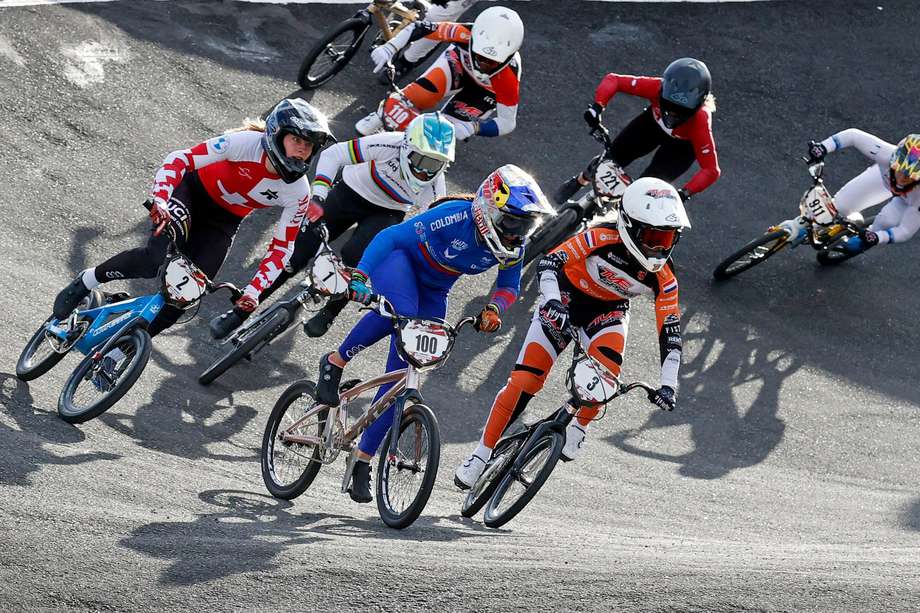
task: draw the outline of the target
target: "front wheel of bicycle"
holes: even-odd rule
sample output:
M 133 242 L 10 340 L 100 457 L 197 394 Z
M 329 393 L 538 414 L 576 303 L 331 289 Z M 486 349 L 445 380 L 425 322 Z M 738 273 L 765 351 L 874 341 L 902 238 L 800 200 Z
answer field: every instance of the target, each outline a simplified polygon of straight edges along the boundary
M 338 74 L 350 61 L 360 47 L 366 33 L 370 26 L 366 20 L 360 17 L 354 17 L 340 23 L 336 28 L 321 39 L 309 50 L 300 67 L 297 81 L 302 89 L 313 89 L 318 88 Z
M 247 355 L 263 342 L 267 342 L 279 334 L 291 324 L 293 319 L 284 308 L 279 308 L 273 311 L 269 310 L 258 317 L 231 347 L 229 351 L 200 375 L 198 380 L 201 385 L 208 385 Z
M 496 445 L 491 459 L 480 478 L 468 492 L 461 506 L 461 515 L 468 518 L 473 517 L 489 500 L 519 453 L 524 441 L 519 436 L 518 438 L 502 440 Z
M 288 431 L 295 434 L 322 436 L 328 414 L 328 408 L 310 413 L 315 403 L 315 383 L 303 379 L 294 383 L 284 391 L 272 410 L 265 428 L 261 449 L 261 470 L 264 482 L 271 495 L 279 499 L 290 500 L 302 495 L 313 482 L 321 467 L 321 449 L 317 446 L 284 441 L 281 434 Z
M 134 328 L 128 332 L 120 336 L 108 352 L 98 360 L 95 356 L 96 351 L 85 357 L 67 380 L 59 398 L 58 411 L 61 418 L 71 424 L 83 423 L 100 415 L 110 408 L 128 392 L 140 376 L 148 362 L 151 349 L 151 338 L 146 329 Z M 115 352 L 121 353 L 119 358 L 112 357 Z
M 437 420 L 431 409 L 425 405 L 417 404 L 406 409 L 401 420 L 395 458 L 389 458 L 389 436 L 380 455 L 376 485 L 376 500 L 379 513 L 383 521 L 389 526 L 396 529 L 406 528 L 418 518 L 430 497 L 439 466 L 440 442 Z
M 526 452 L 519 471 L 512 468 L 507 471 L 496 488 L 486 507 L 484 514 L 484 525 L 493 528 L 500 527 L 515 517 L 532 499 L 542 487 L 554 469 L 560 457 L 564 444 L 564 434 L 553 429 L 543 433 Z
M 712 273 L 716 280 L 724 280 L 732 277 L 761 263 L 781 250 L 789 244 L 787 233 L 783 230 L 776 230 L 765 234 L 753 240 L 721 262 Z

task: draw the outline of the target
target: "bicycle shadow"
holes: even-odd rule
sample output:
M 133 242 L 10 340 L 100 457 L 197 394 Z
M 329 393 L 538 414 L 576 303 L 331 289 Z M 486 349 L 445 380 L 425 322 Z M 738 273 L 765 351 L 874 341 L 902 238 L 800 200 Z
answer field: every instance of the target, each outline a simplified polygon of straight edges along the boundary
M 920 497 L 916 498 L 905 506 L 901 514 L 899 525 L 906 529 L 917 532 L 920 532 Z
M 678 473 L 684 476 L 705 480 L 722 478 L 734 470 L 753 466 L 765 460 L 784 438 L 785 422 L 777 415 L 782 382 L 802 367 L 804 361 L 786 346 L 785 339 L 759 334 L 751 327 L 739 325 L 733 315 L 721 311 L 707 312 L 689 310 L 684 313 L 684 336 L 685 358 L 681 368 L 681 387 L 678 409 L 672 413 L 657 411 L 651 413 L 645 423 L 636 429 L 622 430 L 607 437 L 608 442 L 625 452 L 642 457 L 678 464 Z M 650 431 L 690 425 L 691 451 L 674 455 L 645 448 L 641 445 L 641 437 Z M 745 408 L 733 399 L 732 390 L 742 386 L 760 386 L 753 399 Z
M 416 540 L 449 542 L 478 536 L 482 530 L 457 529 L 455 520 L 445 526 L 435 524 L 437 519 L 421 518 L 411 527 L 401 531 L 390 529 L 378 519 L 360 519 L 332 513 L 313 512 L 300 514 L 293 512 L 294 503 L 273 498 L 267 495 L 248 491 L 215 489 L 199 493 L 198 497 L 203 503 L 222 509 L 215 512 L 198 513 L 192 521 L 176 522 L 152 522 L 137 528 L 119 542 L 119 546 L 156 558 L 171 561 L 157 581 L 162 585 L 192 585 L 242 573 L 273 570 L 280 567 L 279 555 L 292 547 L 317 544 L 345 537 L 363 539 Z
M 0 485 L 32 486 L 31 474 L 38 471 L 45 465 L 75 465 L 100 460 L 118 460 L 120 455 L 103 452 L 92 452 L 69 455 L 58 455 L 45 446 L 54 445 L 66 447 L 84 442 L 86 436 L 82 431 L 61 420 L 54 414 L 36 409 L 33 398 L 27 384 L 17 379 L 13 373 L 0 372 L 0 405 L 2 409 L 0 416 L 0 444 L 11 452 L 0 454 Z

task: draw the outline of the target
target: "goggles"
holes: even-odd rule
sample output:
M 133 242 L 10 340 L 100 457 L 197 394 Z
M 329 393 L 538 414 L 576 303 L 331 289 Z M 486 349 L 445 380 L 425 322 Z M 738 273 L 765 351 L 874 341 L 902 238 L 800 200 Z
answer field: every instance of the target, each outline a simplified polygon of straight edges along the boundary
M 427 181 L 436 177 L 443 169 L 447 162 L 427 156 L 415 151 L 411 151 L 408 156 L 409 168 L 418 179 Z
M 501 68 L 502 62 L 474 53 L 471 53 L 472 61 L 477 70 L 487 75 L 491 75 Z
M 659 255 L 663 256 L 670 252 L 676 243 L 679 235 L 678 230 L 674 229 L 665 229 L 653 227 L 643 227 L 639 230 L 636 242 L 644 254 L 651 256 Z
M 530 216 L 516 216 L 505 214 L 502 215 L 495 227 L 504 246 L 510 248 L 519 247 L 523 245 L 527 236 L 532 232 L 537 223 L 537 219 Z

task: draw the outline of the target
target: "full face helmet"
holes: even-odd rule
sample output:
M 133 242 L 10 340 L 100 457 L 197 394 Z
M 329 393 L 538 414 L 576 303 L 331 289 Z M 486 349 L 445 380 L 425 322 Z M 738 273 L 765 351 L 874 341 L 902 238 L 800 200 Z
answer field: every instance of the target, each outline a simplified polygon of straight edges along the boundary
M 538 226 L 544 217 L 555 213 L 535 179 L 515 165 L 509 164 L 501 167 L 490 174 L 480 186 L 474 198 L 472 206 L 473 218 L 480 235 L 485 244 L 500 263 L 507 263 L 522 258 L 525 240 Z
M 265 122 L 265 129 L 262 139 L 262 146 L 272 165 L 285 183 L 292 183 L 303 177 L 307 172 L 312 161 L 322 148 L 335 141 L 324 114 L 303 99 L 283 99 L 267 116 Z M 285 134 L 292 134 L 308 141 L 314 146 L 307 160 L 287 156 L 283 143 Z
M 693 58 L 681 58 L 671 63 L 663 72 L 660 99 L 662 122 L 669 129 L 673 129 L 688 120 L 702 107 L 711 91 L 711 75 L 706 65 L 702 62 Z
M 910 134 L 900 141 L 889 162 L 889 178 L 891 190 L 894 194 L 903 195 L 915 188 L 920 182 L 920 134 Z
M 479 14 L 473 24 L 468 49 L 472 68 L 480 79 L 486 79 L 497 73 L 507 65 L 522 46 L 524 34 L 524 26 L 517 12 L 506 7 L 494 6 L 486 9 Z
M 439 112 L 422 114 L 412 120 L 406 128 L 400 150 L 400 166 L 402 174 L 412 189 L 418 192 L 442 174 L 455 157 L 455 131 L 453 125 Z
M 690 223 L 680 197 L 673 186 L 662 180 L 650 177 L 643 177 L 630 184 L 624 192 L 619 208 L 617 226 L 620 237 L 629 252 L 646 271 L 657 272 L 663 269 L 679 239 L 682 231 L 690 227 Z

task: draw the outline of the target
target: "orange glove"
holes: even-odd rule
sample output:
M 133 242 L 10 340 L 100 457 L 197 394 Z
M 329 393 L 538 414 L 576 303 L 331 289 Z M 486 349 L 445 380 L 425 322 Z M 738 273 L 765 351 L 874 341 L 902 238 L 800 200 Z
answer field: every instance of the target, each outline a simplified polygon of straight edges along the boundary
M 479 321 L 477 327 L 479 331 L 487 333 L 493 333 L 497 331 L 501 328 L 502 322 L 500 310 L 498 306 L 494 303 L 488 303 L 482 310 L 479 315 Z

